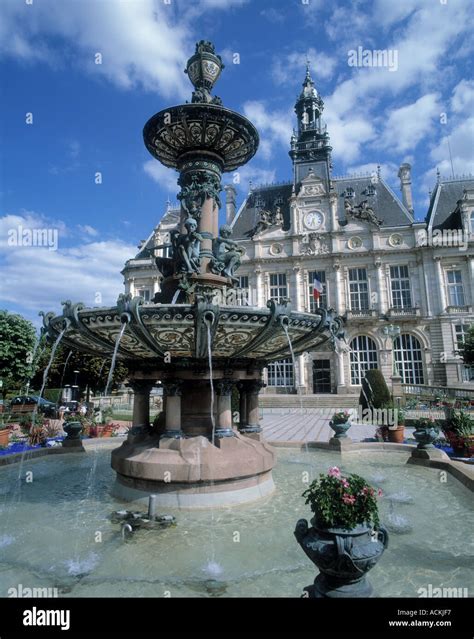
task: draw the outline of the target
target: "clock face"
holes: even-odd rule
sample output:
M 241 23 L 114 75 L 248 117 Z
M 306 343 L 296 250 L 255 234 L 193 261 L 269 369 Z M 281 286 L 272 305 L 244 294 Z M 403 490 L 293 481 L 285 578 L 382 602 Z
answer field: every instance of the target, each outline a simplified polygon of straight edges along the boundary
M 304 224 L 306 228 L 313 230 L 318 229 L 322 225 L 324 218 L 322 213 L 318 211 L 312 211 L 305 214 L 304 219 Z

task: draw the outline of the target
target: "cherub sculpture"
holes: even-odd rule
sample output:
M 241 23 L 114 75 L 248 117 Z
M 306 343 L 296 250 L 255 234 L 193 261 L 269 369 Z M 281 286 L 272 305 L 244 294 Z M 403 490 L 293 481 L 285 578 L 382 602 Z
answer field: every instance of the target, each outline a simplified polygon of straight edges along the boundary
M 212 262 L 211 268 L 215 273 L 224 275 L 230 278 L 233 282 L 238 283 L 238 278 L 234 276 L 234 272 L 240 265 L 241 261 L 241 257 L 244 251 L 235 241 L 231 239 L 232 231 L 231 227 L 226 224 L 220 227 L 219 236 L 213 240 L 213 252 L 214 258 Z
M 188 233 L 184 234 L 179 233 L 173 235 L 172 239 L 173 249 L 173 256 L 175 260 L 176 271 L 190 274 L 195 273 L 199 273 L 200 265 L 200 248 L 203 238 L 201 234 L 197 232 L 197 222 L 194 218 L 190 217 L 185 220 L 184 225 Z

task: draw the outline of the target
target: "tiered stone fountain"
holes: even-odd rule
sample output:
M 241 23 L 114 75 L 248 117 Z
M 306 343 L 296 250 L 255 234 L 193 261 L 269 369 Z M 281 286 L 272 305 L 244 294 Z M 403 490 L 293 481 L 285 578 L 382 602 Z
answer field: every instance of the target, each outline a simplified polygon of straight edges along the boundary
M 156 257 L 156 265 L 162 275 L 161 291 L 152 304 L 144 304 L 142 299 L 121 295 L 114 308 L 86 308 L 81 304 L 64 303 L 63 316 L 45 315 L 44 324 L 51 340 L 65 328 L 63 340 L 67 347 L 109 358 L 117 346 L 117 357 L 129 367 L 134 397 L 133 426 L 126 441 L 112 453 L 112 466 L 117 474 L 114 494 L 126 500 L 146 500 L 155 493 L 158 505 L 190 508 L 241 503 L 270 494 L 274 488 L 271 472 L 275 458 L 272 448 L 264 441 L 260 428 L 258 397 L 262 386 L 262 370 L 269 361 L 290 357 L 289 338 L 295 354 L 314 349 L 341 334 L 342 319 L 321 308 L 315 314 L 292 312 L 289 301 L 269 300 L 266 308 L 226 305 L 225 291 L 234 288 L 242 250 L 232 239 L 229 227 L 218 228 L 222 172 L 234 171 L 252 158 L 258 147 L 258 132 L 245 117 L 222 106 L 221 100 L 209 94 L 224 67 L 211 42 L 200 41 L 185 70 L 194 86 L 192 102 L 162 110 L 145 123 L 144 134 L 145 147 L 165 166 L 179 170 L 181 221 L 170 238 L 170 257 Z M 149 420 L 149 394 L 158 380 L 164 388 L 164 405 L 161 423 L 151 428 Z M 233 426 L 231 397 L 234 386 L 240 394 L 240 416 L 238 426 Z

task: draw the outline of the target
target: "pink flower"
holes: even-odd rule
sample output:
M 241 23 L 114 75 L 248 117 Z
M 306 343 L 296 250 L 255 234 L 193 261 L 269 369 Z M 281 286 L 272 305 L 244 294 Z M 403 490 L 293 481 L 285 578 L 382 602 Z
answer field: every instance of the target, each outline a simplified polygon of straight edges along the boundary
M 344 493 L 342 499 L 345 504 L 352 505 L 354 504 L 356 500 L 355 496 Z
M 349 483 L 346 478 L 341 478 L 341 482 L 344 487 L 344 488 L 348 488 L 349 487 Z
M 329 469 L 328 474 L 331 477 L 340 477 L 341 475 L 341 473 L 338 467 L 334 466 Z
M 379 487 L 378 492 L 379 493 L 377 493 L 380 498 L 383 494 L 382 488 L 381 490 Z

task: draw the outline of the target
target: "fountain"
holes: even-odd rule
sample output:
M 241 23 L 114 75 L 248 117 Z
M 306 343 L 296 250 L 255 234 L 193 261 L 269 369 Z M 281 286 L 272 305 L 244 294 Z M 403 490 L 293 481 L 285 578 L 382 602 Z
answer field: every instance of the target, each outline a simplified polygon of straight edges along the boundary
M 63 302 L 63 316 L 44 315 L 44 327 L 51 341 L 61 338 L 67 347 L 103 357 L 116 357 L 128 366 L 134 397 L 133 426 L 126 441 L 112 453 L 112 468 L 117 472 L 113 495 L 128 501 L 147 503 L 150 494 L 156 495 L 156 504 L 189 509 L 253 501 L 273 492 L 272 468 L 275 460 L 274 450 L 264 441 L 259 423 L 258 395 L 263 386 L 262 371 L 267 363 L 317 348 L 341 334 L 342 320 L 333 310 L 318 309 L 312 314 L 292 311 L 289 300 L 269 300 L 265 308 L 225 305 L 226 290 L 234 287 L 243 249 L 231 239 L 231 227 L 218 225 L 222 173 L 236 170 L 254 156 L 260 139 L 255 128 L 245 117 L 223 106 L 221 100 L 210 93 L 224 66 L 212 43 L 200 41 L 185 70 L 194 86 L 191 103 L 170 107 L 155 114 L 144 126 L 144 142 L 149 152 L 164 165 L 179 172 L 181 212 L 179 225 L 170 233 L 170 257 L 156 257 L 156 265 L 162 276 L 161 289 L 151 304 L 144 304 L 142 298 L 120 295 L 115 308 L 86 308 L 80 303 Z M 149 426 L 149 397 L 151 389 L 160 380 L 164 390 L 163 418 L 157 427 Z M 239 429 L 232 428 L 231 394 L 234 387 L 239 389 L 241 411 Z

